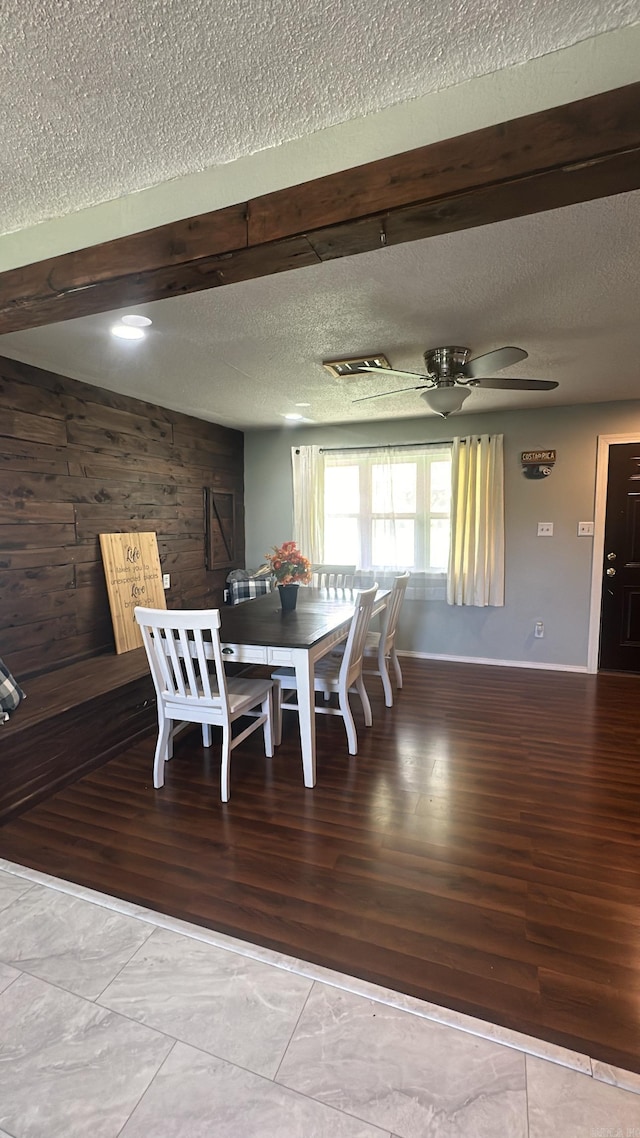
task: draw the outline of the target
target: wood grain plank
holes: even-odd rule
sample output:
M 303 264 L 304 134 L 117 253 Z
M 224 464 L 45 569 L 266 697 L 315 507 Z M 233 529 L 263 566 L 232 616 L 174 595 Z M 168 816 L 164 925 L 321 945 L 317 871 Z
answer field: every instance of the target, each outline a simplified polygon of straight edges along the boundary
M 64 546 L 73 544 L 75 537 L 75 531 L 73 525 L 61 523 L 46 523 L 35 522 L 24 524 L 0 524 L 0 547 L 5 552 L 12 550 L 38 549 L 54 545 Z
M 39 523 L 59 522 L 73 525 L 75 518 L 73 504 L 66 502 L 36 501 L 18 498 L 13 500 L 4 499 L 0 497 L 0 524 L 24 523 L 28 524 Z
M 153 439 L 157 441 L 171 440 L 174 426 L 162 419 L 157 419 L 147 413 L 139 413 L 134 409 L 113 408 L 102 405 L 96 400 L 89 402 L 81 398 L 65 395 L 60 398 L 60 405 L 64 412 L 65 419 L 69 422 L 91 423 L 106 431 L 111 431 L 124 435 L 132 435 L 136 439 Z
M 63 445 L 66 438 L 64 423 L 54 416 L 48 417 L 14 410 L 8 408 L 0 420 L 0 436 L 30 440 L 36 442 L 42 442 L 57 446 Z
M 50 666 L 51 659 L 61 659 L 67 662 L 85 661 L 114 651 L 113 632 L 110 620 L 95 621 L 80 632 L 77 627 L 77 620 L 70 621 L 67 617 L 66 621 L 51 621 L 38 626 L 28 626 L 5 654 L 10 659 L 13 672 L 20 676 L 22 683 L 28 685 L 31 677 L 46 673 Z M 29 643 L 29 628 L 36 630 L 35 643 Z M 2 637 L 4 646 L 9 638 L 5 629 Z
M 12 596 L 33 596 L 45 591 L 49 592 L 70 589 L 75 586 L 75 570 L 73 565 L 65 564 L 54 566 L 46 564 L 38 568 L 5 571 L 0 579 L 0 607 L 4 608 Z
M 4 409 L 13 409 L 26 413 L 64 420 L 65 416 L 65 409 L 61 400 L 56 402 L 51 399 L 50 393 L 39 388 L 28 382 L 20 382 L 7 377 L 0 372 L 0 400 Z

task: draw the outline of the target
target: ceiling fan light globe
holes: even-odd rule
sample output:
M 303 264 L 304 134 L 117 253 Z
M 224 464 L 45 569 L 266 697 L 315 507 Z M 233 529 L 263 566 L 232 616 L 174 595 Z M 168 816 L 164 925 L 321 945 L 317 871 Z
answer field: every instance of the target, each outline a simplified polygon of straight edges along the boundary
M 444 385 L 422 392 L 421 396 L 432 410 L 444 418 L 450 414 L 460 410 L 464 402 L 471 393 L 468 388 L 456 385 Z

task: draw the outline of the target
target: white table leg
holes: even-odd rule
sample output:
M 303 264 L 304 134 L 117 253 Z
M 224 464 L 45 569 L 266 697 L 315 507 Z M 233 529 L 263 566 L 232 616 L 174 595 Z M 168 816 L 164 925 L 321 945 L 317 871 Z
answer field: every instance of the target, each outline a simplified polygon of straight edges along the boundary
M 314 696 L 314 668 L 310 653 L 303 649 L 294 649 L 292 653 L 296 676 L 297 688 L 297 696 L 304 781 L 304 785 L 309 788 L 315 787 L 316 779 L 316 750 Z

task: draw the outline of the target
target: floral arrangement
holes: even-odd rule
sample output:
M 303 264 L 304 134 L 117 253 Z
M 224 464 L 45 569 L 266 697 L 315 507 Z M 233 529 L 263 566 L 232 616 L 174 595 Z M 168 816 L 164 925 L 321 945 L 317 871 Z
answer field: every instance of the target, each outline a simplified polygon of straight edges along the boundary
M 311 564 L 308 559 L 301 554 L 293 540 L 283 543 L 280 547 L 274 546 L 272 552 L 265 555 L 278 584 L 309 584 L 311 580 Z

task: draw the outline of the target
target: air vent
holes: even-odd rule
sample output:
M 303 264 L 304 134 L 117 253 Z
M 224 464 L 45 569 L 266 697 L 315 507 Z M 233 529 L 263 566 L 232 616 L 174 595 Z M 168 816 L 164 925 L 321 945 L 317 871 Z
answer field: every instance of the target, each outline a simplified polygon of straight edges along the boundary
M 372 355 L 339 360 L 323 361 L 323 366 L 335 379 L 343 379 L 357 376 L 360 372 L 360 368 L 364 367 L 381 370 L 390 368 L 390 363 L 383 354 Z

